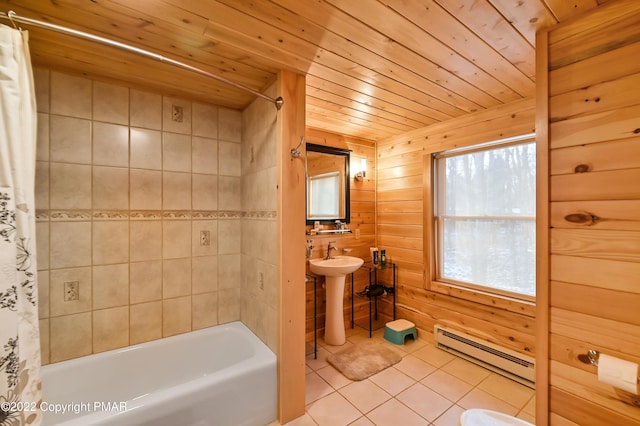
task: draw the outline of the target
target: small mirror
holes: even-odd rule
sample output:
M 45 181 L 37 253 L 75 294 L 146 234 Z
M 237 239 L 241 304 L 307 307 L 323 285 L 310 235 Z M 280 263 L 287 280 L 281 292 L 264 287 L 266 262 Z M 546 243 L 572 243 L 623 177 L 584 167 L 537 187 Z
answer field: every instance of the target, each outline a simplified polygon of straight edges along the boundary
M 306 190 L 307 199 L 306 204 L 306 224 L 312 224 L 316 221 L 323 223 L 334 223 L 337 219 L 348 224 L 350 220 L 350 204 L 349 193 L 350 189 L 349 178 L 350 150 L 330 147 L 313 144 L 306 144 L 307 153 L 306 164 L 307 175 Z

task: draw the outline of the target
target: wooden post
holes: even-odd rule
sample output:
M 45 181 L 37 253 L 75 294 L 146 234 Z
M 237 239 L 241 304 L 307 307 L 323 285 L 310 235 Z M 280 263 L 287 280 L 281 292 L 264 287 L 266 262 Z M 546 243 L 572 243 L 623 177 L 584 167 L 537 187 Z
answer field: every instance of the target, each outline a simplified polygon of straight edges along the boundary
M 277 92 L 284 100 L 284 105 L 277 115 L 278 167 L 278 210 L 279 262 L 279 319 L 280 329 L 278 359 L 278 419 L 282 425 L 304 414 L 305 410 L 305 261 L 303 253 L 305 238 L 305 157 L 292 158 L 291 149 L 296 147 L 305 131 L 305 76 L 283 70 L 278 76 Z M 305 146 L 300 146 L 300 151 L 305 152 Z

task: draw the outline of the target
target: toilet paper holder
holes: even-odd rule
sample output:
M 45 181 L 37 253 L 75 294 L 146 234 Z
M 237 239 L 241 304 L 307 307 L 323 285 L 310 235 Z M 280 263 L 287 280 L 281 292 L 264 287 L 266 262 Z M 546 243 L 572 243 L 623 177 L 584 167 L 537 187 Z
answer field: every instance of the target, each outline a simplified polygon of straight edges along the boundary
M 589 364 L 596 367 L 598 366 L 598 361 L 600 353 L 595 350 L 591 349 L 587 351 L 587 354 L 582 354 L 578 355 L 578 359 L 582 362 L 586 364 Z M 640 383 L 640 378 L 638 378 L 638 383 Z

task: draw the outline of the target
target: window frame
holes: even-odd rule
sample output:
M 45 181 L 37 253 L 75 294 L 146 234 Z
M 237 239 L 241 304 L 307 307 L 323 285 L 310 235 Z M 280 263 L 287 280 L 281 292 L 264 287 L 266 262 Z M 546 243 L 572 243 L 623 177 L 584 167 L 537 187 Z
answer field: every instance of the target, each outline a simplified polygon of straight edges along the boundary
M 442 278 L 440 274 L 439 260 L 442 235 L 439 231 L 440 222 L 437 212 L 437 206 L 439 193 L 436 162 L 439 158 L 529 143 L 535 143 L 535 132 L 504 139 L 454 148 L 449 150 L 438 152 L 433 152 L 425 156 L 424 162 L 425 170 L 425 218 L 426 264 L 428 269 L 426 273 L 428 288 L 432 291 L 492 306 L 500 306 L 506 309 L 530 315 L 534 315 L 536 296 L 493 288 L 471 283 Z M 536 220 L 535 215 L 532 220 Z

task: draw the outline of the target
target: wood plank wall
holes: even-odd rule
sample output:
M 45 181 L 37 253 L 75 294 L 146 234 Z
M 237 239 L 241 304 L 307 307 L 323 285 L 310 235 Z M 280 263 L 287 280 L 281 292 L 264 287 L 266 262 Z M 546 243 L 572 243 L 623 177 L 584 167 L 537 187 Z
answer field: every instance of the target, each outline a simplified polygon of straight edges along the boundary
M 351 165 L 359 165 L 361 158 L 367 158 L 367 166 L 366 177 L 361 181 L 356 181 L 350 177 L 350 196 L 351 206 L 349 227 L 354 233 L 343 235 L 307 235 L 306 239 L 313 240 L 312 258 L 318 258 L 326 255 L 326 249 L 329 241 L 335 241 L 341 255 L 344 248 L 351 249 L 350 255 L 367 259 L 371 256 L 368 248 L 375 246 L 375 142 L 367 140 L 348 137 L 311 128 L 306 129 L 306 141 L 310 143 L 351 150 Z M 306 342 L 313 342 L 313 282 L 306 285 Z M 323 277 L 318 277 L 317 294 L 318 336 L 322 337 L 324 333 L 324 322 L 326 308 L 325 301 L 325 291 L 322 287 Z M 354 315 L 359 325 L 368 317 L 368 299 L 354 297 Z M 363 290 L 368 284 L 368 275 L 366 271 L 359 271 L 354 274 L 354 282 L 355 292 Z M 344 304 L 345 320 L 350 328 L 351 296 L 349 281 L 345 287 Z M 360 234 L 357 238 L 356 229 Z M 307 230 L 313 227 L 307 225 Z
M 431 179 L 429 169 L 431 153 L 462 146 L 530 133 L 534 130 L 535 101 L 530 98 L 444 122 L 382 141 L 377 144 L 377 226 L 377 244 L 380 249 L 386 249 L 388 259 L 398 264 L 398 317 L 411 320 L 424 332 L 433 332 L 433 325 L 438 324 L 457 329 L 531 356 L 535 353 L 535 309 L 533 304 L 525 304 L 468 291 L 457 291 L 431 282 L 433 272 L 430 267 L 431 252 L 428 236 L 430 221 L 426 220 L 431 204 Z
M 553 425 L 640 425 L 640 398 L 597 381 L 597 369 L 578 360 L 578 356 L 592 349 L 640 364 L 640 60 L 640 2 L 633 0 L 610 1 L 582 18 L 551 28 L 547 33 L 548 45 L 538 45 L 539 53 L 547 56 L 548 64 L 549 196 L 549 233 L 550 293 L 547 312 L 550 330 L 549 423 Z

